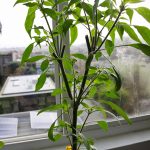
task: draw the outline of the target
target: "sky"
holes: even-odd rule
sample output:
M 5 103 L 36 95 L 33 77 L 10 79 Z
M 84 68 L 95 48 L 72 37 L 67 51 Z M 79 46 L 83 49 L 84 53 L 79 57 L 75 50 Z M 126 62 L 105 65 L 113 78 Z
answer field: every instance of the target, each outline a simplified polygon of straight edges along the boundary
M 14 7 L 13 6 L 16 0 L 0 0 L 0 21 L 1 21 L 3 26 L 2 33 L 0 36 L 0 48 L 4 48 L 19 47 L 26 47 L 31 41 L 29 37 L 24 28 L 24 21 L 26 17 L 27 10 L 25 6 L 19 5 L 18 5 Z M 133 21 L 134 23 L 146 24 L 145 20 L 144 22 L 140 17 L 136 17 L 135 15 L 135 19 Z M 150 0 L 144 0 L 146 1 L 142 4 L 139 4 L 145 6 L 146 6 L 150 8 Z M 80 31 L 80 37 L 76 43 L 80 42 L 84 34 L 82 34 L 84 30 L 83 29 L 81 33 Z

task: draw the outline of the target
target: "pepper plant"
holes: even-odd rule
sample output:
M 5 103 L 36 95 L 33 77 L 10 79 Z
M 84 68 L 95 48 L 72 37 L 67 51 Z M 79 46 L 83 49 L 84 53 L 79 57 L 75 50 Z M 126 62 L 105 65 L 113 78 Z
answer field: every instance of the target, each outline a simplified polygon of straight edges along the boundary
M 101 129 L 106 130 L 108 129 L 106 118 L 108 114 L 113 116 L 118 115 L 122 117 L 130 124 L 131 122 L 124 110 L 115 103 L 106 99 L 98 98 L 99 105 L 89 105 L 88 101 L 94 101 L 93 97 L 96 92 L 97 85 L 104 86 L 111 81 L 112 85 L 112 89 L 106 89 L 105 95 L 113 98 L 113 94 L 118 94 L 122 84 L 120 75 L 115 67 L 109 59 L 116 47 L 128 46 L 134 48 L 149 56 L 150 56 L 150 30 L 145 26 L 136 25 L 132 24 L 132 19 L 134 16 L 135 11 L 141 16 L 150 24 L 150 9 L 143 7 L 137 7 L 134 4 L 142 2 L 142 0 L 92 0 L 94 1 L 86 0 L 17 0 L 15 5 L 21 3 L 27 7 L 28 11 L 25 22 L 25 28 L 33 42 L 25 49 L 22 58 L 22 63 L 29 62 L 34 62 L 40 60 L 42 61 L 41 66 L 42 72 L 36 84 L 36 91 L 40 90 L 44 84 L 47 77 L 45 73 L 49 70 L 49 65 L 51 61 L 57 65 L 60 71 L 58 74 L 61 79 L 60 87 L 55 89 L 52 94 L 54 96 L 60 96 L 61 100 L 60 104 L 51 105 L 46 108 L 42 109 L 39 113 L 46 111 L 59 111 L 61 112 L 57 119 L 52 124 L 48 132 L 48 136 L 51 141 L 58 141 L 62 136 L 62 134 L 57 134 L 55 130 L 62 128 L 66 130 L 64 136 L 67 137 L 73 150 L 79 150 L 81 145 L 85 146 L 87 150 L 95 149 L 91 140 L 84 136 L 83 132 L 84 128 L 88 123 L 88 117 L 95 112 L 99 112 L 104 116 L 95 121 L 100 127 Z M 81 32 L 77 25 L 81 25 L 87 29 L 87 34 L 84 40 L 86 44 L 86 54 L 77 52 L 72 54 L 66 53 L 78 37 L 78 32 Z M 31 56 L 34 47 L 41 47 L 42 44 L 46 44 L 50 55 L 45 55 Z M 116 35 L 118 35 L 123 42 L 124 36 L 124 32 L 132 39 L 132 43 L 124 45 L 117 45 L 116 41 Z M 105 65 L 96 66 L 91 62 L 101 60 L 102 57 L 108 61 L 110 65 L 105 66 Z M 83 74 L 75 68 L 76 62 L 80 60 L 84 61 Z M 42 25 L 42 26 L 35 22 L 36 17 L 40 17 L 45 21 L 46 26 Z M 78 124 L 77 120 L 84 112 L 86 116 L 84 119 L 82 124 Z M 106 52 L 109 57 L 103 57 Z M 66 42 L 66 40 L 69 35 L 69 41 Z M 107 110 L 108 106 L 112 109 Z M 53 22 L 53 26 L 51 25 L 51 21 Z

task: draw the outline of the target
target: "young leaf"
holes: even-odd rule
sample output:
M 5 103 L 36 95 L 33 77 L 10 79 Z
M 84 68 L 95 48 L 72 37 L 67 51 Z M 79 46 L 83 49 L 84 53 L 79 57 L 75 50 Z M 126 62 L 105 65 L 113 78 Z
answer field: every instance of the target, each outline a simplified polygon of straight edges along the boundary
M 144 1 L 142 0 L 124 0 L 125 5 L 127 3 L 139 3 Z
M 73 54 L 71 55 L 74 56 L 76 58 L 84 60 L 87 60 L 87 58 L 84 54 L 78 53 Z
M 28 11 L 25 22 L 25 28 L 30 37 L 31 37 L 31 30 L 34 22 L 35 16 L 35 11 L 37 10 L 37 6 L 33 6 L 35 7 L 29 7 Z
M 49 63 L 48 59 L 45 59 L 41 64 L 40 68 L 41 68 L 42 71 L 44 71 L 48 68 L 49 64 Z
M 46 78 L 46 73 L 44 73 L 46 72 L 42 73 L 38 79 L 37 83 L 36 84 L 36 91 L 38 91 L 42 88 L 45 83 L 47 76 Z
M 26 60 L 28 62 L 35 62 L 40 60 L 46 57 L 44 56 L 46 55 L 36 55 L 38 56 L 34 56 Z
M 131 124 L 131 120 L 129 119 L 127 115 L 120 107 L 113 103 L 109 101 L 101 100 L 100 101 L 100 102 L 105 104 L 108 105 L 121 116 L 130 124 Z
M 33 49 L 34 43 L 31 43 L 25 50 L 22 57 L 21 64 L 25 63 L 26 61 L 30 56 L 30 54 L 31 54 Z
M 150 9 L 145 7 L 139 7 L 135 9 L 142 17 L 150 23 L 150 16 L 149 18 L 150 14 Z
M 117 23 L 116 29 L 117 27 L 117 31 L 119 35 L 121 40 L 123 40 L 124 29 L 122 25 L 118 24 Z
M 114 43 L 112 41 L 108 40 L 106 40 L 105 44 L 105 48 L 109 56 L 111 55 L 114 49 Z
M 4 147 L 4 142 L 0 141 L 0 149 Z
M 72 26 L 70 29 L 70 36 L 71 40 L 70 41 L 70 45 L 72 45 L 74 43 L 78 36 L 78 30 L 76 26 Z
M 101 129 L 105 130 L 103 131 L 108 131 L 108 125 L 106 121 L 99 121 L 97 122 Z
M 138 37 L 134 30 L 127 24 L 124 23 L 123 26 L 124 29 L 127 34 L 134 40 L 138 42 L 141 42 Z
M 138 43 L 136 44 L 130 44 L 129 46 L 133 47 L 142 51 L 145 55 L 150 56 L 150 46 L 146 45 L 147 44 L 142 44 Z
M 126 12 L 130 20 L 130 24 L 131 24 L 133 15 L 133 9 L 128 8 L 127 10 L 126 8 Z
M 150 29 L 144 26 L 134 26 L 138 31 L 144 40 L 150 45 Z

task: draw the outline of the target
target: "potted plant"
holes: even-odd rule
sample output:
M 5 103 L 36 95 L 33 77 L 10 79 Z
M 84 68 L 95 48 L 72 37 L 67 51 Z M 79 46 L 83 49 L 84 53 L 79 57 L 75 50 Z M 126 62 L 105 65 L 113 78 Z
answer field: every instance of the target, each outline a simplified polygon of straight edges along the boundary
M 112 110 L 115 114 L 121 116 L 130 124 L 131 122 L 126 113 L 116 104 L 106 98 L 109 93 L 109 98 L 113 97 L 113 95 L 118 93 L 121 87 L 121 78 L 117 70 L 110 60 L 106 57 L 104 57 L 104 52 L 111 56 L 116 47 L 129 46 L 134 47 L 150 57 L 150 38 L 149 40 L 150 31 L 147 27 L 143 26 L 132 25 L 132 18 L 135 11 L 150 23 L 149 14 L 150 16 L 150 9 L 143 7 L 130 8 L 131 5 L 142 2 L 142 0 L 106 0 L 102 1 L 96 0 L 91 2 L 83 0 L 17 0 L 15 5 L 21 3 L 29 8 L 25 22 L 25 28 L 33 42 L 26 48 L 22 57 L 22 63 L 29 62 L 42 61 L 41 66 L 42 72 L 36 84 L 36 91 L 42 88 L 46 79 L 46 73 L 48 70 L 49 64 L 52 60 L 61 72 L 58 74 L 61 79 L 60 86 L 53 91 L 52 95 L 61 97 L 61 103 L 42 109 L 39 113 L 46 111 L 62 111 L 56 120 L 51 126 L 48 132 L 48 136 L 50 140 L 55 141 L 59 140 L 62 136 L 61 134 L 54 134 L 56 129 L 64 128 L 72 150 L 79 150 L 81 145 L 85 146 L 87 150 L 94 149 L 93 143 L 83 135 L 83 130 L 87 123 L 88 117 L 93 113 L 97 111 L 103 114 L 104 118 L 109 114 L 113 115 Z M 73 54 L 66 53 L 78 37 L 78 29 L 77 27 L 79 24 L 84 26 L 88 32 L 84 39 L 87 47 L 87 51 L 86 54 L 77 52 Z M 98 101 L 100 105 L 89 105 L 87 101 L 94 101 L 93 98 L 97 90 L 97 87 L 105 86 L 110 80 L 113 85 L 109 90 L 103 91 L 104 98 L 102 100 L 100 96 Z M 31 54 L 34 47 L 40 47 L 42 43 L 48 46 L 49 55 L 40 55 L 31 57 Z M 114 42 L 118 33 L 122 41 L 125 32 L 133 41 L 131 44 L 122 45 L 118 45 Z M 109 66 L 97 67 L 91 62 L 98 61 L 103 57 L 109 62 Z M 41 16 L 45 21 L 47 26 L 42 26 L 35 23 L 34 21 L 37 16 L 39 11 Z M 108 129 L 107 120 L 100 118 L 96 122 L 102 129 L 106 130 Z M 74 67 L 79 59 L 84 61 L 83 74 Z M 82 124 L 78 125 L 76 120 L 86 111 L 86 116 L 84 119 Z M 138 36 L 140 34 L 146 43 L 144 45 Z M 65 40 L 68 36 L 69 33 L 70 41 Z M 50 20 L 55 24 L 52 28 Z M 106 109 L 110 107 L 110 112 Z

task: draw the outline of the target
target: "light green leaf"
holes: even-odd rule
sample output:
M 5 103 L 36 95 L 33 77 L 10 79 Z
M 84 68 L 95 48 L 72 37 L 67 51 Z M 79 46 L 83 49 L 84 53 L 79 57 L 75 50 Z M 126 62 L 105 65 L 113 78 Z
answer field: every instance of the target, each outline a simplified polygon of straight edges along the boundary
M 150 14 L 150 9 L 145 7 L 139 7 L 135 9 L 144 19 L 150 23 L 150 16 L 149 18 Z
M 131 124 L 131 120 L 129 119 L 127 115 L 124 111 L 124 109 L 123 111 L 120 107 L 113 103 L 109 101 L 101 100 L 100 101 L 100 102 L 108 105 L 121 116 L 130 124 Z
M 54 96 L 55 96 L 59 95 L 63 93 L 63 90 L 59 88 L 55 89 L 54 89 L 51 95 Z
M 108 125 L 106 121 L 99 121 L 97 122 L 101 129 L 105 131 L 108 131 Z
M 89 143 L 87 138 L 81 133 L 79 133 L 79 135 L 83 141 L 83 143 L 85 146 L 87 150 L 91 150 L 91 148 L 90 143 Z
M 142 44 L 139 43 L 135 44 L 130 44 L 129 46 L 133 47 L 140 50 L 145 54 L 148 56 L 150 56 L 150 46 L 149 46 L 145 44 Z
M 4 142 L 0 141 L 0 149 L 4 147 Z
M 35 87 L 36 91 L 38 91 L 44 86 L 47 76 L 46 78 L 46 73 L 44 73 L 46 72 L 42 73 L 38 79 L 37 83 L 36 84 L 36 89 Z
M 68 7 L 69 7 L 77 2 L 80 2 L 80 0 L 70 0 L 69 5 L 68 3 Z
M 72 26 L 70 29 L 70 36 L 71 40 L 70 41 L 70 45 L 72 45 L 74 43 L 78 36 L 78 30 L 76 26 Z
M 96 86 L 92 86 L 89 91 L 89 92 L 88 96 L 92 97 L 96 94 L 97 90 L 97 87 Z
M 105 44 L 105 48 L 109 56 L 111 55 L 114 49 L 114 43 L 112 41 L 108 40 L 106 40 Z
M 123 40 L 124 29 L 122 25 L 118 24 L 117 23 L 116 29 L 117 27 L 117 31 L 119 35 L 121 40 Z
M 100 5 L 102 7 L 107 7 L 108 9 L 112 9 L 113 4 L 111 0 L 107 0 L 103 1 Z
M 142 0 L 124 0 L 125 5 L 127 3 L 139 3 L 144 1 Z
M 31 57 L 25 61 L 29 62 L 35 62 L 40 60 L 46 57 L 44 56 L 46 55 L 39 55 Z
M 73 54 L 71 55 L 74 56 L 76 58 L 84 60 L 87 60 L 87 58 L 84 54 L 78 53 Z
M 134 11 L 133 13 L 133 9 L 128 8 L 127 10 L 126 8 L 126 12 L 130 20 L 130 24 L 131 24 Z
M 30 7 L 38 6 L 38 3 L 34 2 L 28 2 L 30 3 L 26 3 L 23 5 Z
M 41 64 L 40 68 L 41 68 L 42 71 L 44 71 L 48 68 L 49 64 L 49 63 L 48 59 L 45 59 Z
M 45 8 L 41 10 L 50 17 L 55 20 L 57 20 L 58 16 L 58 12 L 57 12 L 54 10 L 49 8 Z
M 147 43 L 148 44 L 150 45 L 150 29 L 144 26 L 134 26 L 138 31 L 142 37 Z
M 21 64 L 25 63 L 30 56 L 31 54 L 33 49 L 34 43 L 31 43 L 25 50 L 22 57 Z
M 48 112 L 52 111 L 56 111 L 64 109 L 63 108 L 63 104 L 57 104 L 55 105 L 51 105 L 45 108 L 41 109 L 38 113 L 38 115 L 43 112 L 45 112 L 50 111 Z
M 52 7 L 58 6 L 56 5 L 66 2 L 68 2 L 68 0 L 57 0 L 58 1 L 54 3 L 56 4 Z
M 14 7 L 16 4 L 29 2 L 34 0 L 17 0 L 15 4 L 14 3 Z
M 35 7 L 29 7 L 25 22 L 25 28 L 30 37 L 31 37 L 31 32 L 35 17 L 35 13 L 37 9 L 37 6 L 33 6 Z
M 141 42 L 138 37 L 134 30 L 127 24 L 124 23 L 123 26 L 124 29 L 127 34 L 134 40 L 138 42 Z
M 95 58 L 98 62 L 99 59 L 102 55 L 103 54 L 99 51 L 95 54 Z

